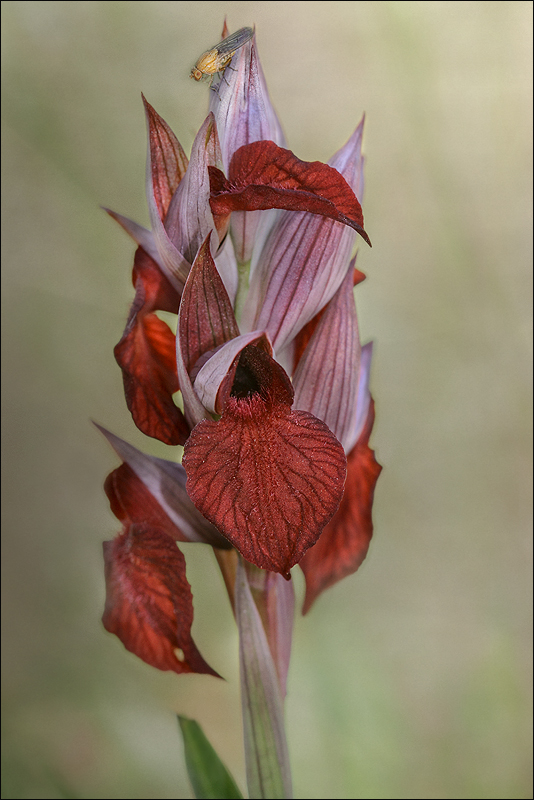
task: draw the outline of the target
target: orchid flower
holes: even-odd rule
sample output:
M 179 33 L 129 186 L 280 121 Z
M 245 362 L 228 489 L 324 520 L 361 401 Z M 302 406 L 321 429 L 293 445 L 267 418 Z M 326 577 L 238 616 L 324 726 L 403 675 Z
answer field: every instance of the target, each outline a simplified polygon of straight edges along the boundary
M 353 252 L 358 236 L 369 244 L 360 203 L 363 191 L 362 120 L 346 144 L 327 163 L 302 161 L 286 148 L 283 132 L 269 97 L 254 37 L 237 51 L 210 99 L 210 110 L 193 143 L 189 161 L 169 126 L 143 97 L 148 133 L 146 188 L 152 230 L 109 211 L 137 243 L 133 272 L 135 296 L 124 333 L 114 352 L 122 371 L 127 405 L 139 430 L 171 446 L 183 445 L 183 463 L 147 455 L 100 427 L 123 463 L 109 475 L 105 487 L 113 511 L 124 527 L 119 535 L 104 545 L 107 594 L 103 625 L 119 637 L 127 649 L 158 669 L 218 675 L 203 659 L 192 638 L 192 596 L 178 542 L 200 542 L 214 548 L 240 629 L 245 733 L 249 787 L 252 796 L 289 796 L 291 792 L 281 708 L 289 665 L 294 599 L 291 569 L 300 564 L 306 580 L 305 613 L 323 590 L 356 570 L 365 558 L 372 534 L 371 503 L 380 468 L 368 444 L 375 416 L 369 386 L 372 344 L 360 345 L 353 286 L 366 277 L 356 269 Z M 278 782 L 262 789 L 251 741 L 258 721 L 251 710 L 250 677 L 256 668 L 272 737 L 271 749 L 280 768 Z M 176 314 L 176 335 L 158 313 Z

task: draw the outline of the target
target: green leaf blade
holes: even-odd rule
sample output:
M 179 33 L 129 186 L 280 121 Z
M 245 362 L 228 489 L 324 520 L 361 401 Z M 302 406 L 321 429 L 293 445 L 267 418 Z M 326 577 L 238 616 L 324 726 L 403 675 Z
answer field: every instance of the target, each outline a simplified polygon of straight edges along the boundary
M 206 737 L 200 725 L 194 720 L 178 715 L 178 719 L 183 737 L 186 765 L 195 796 L 199 800 L 239 800 L 243 797 L 233 778 Z

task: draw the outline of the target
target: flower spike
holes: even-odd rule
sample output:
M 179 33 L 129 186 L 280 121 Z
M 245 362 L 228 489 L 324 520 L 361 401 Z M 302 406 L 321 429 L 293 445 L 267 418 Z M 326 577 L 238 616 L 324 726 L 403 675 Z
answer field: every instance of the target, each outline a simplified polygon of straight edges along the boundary
M 226 23 L 222 41 L 198 61 L 194 77 L 220 72 L 221 80 L 210 93 L 210 110 L 194 140 L 189 160 L 168 124 L 143 97 L 148 138 L 145 184 L 151 230 L 108 210 L 137 244 L 132 275 L 135 294 L 124 332 L 114 352 L 122 372 L 127 405 L 139 430 L 169 446 L 183 446 L 182 463 L 174 450 L 168 459 L 147 455 L 110 432 L 101 429 L 122 461 L 104 483 L 112 511 L 123 529 L 104 545 L 106 584 L 105 628 L 119 637 L 126 648 L 157 669 L 219 675 L 203 658 L 192 639 L 193 605 L 181 543 L 213 547 L 240 630 L 249 796 L 290 796 L 291 786 L 282 715 L 293 629 L 294 591 L 290 570 L 300 564 L 307 584 L 303 612 L 307 612 L 322 591 L 358 569 L 367 553 L 373 530 L 372 507 L 375 485 L 381 469 L 369 444 L 374 422 L 374 405 L 369 388 L 372 344 L 360 345 L 354 287 L 364 276 L 355 267 L 354 248 L 359 235 L 369 245 L 361 204 L 364 186 L 362 149 L 363 121 L 328 163 L 302 161 L 288 148 L 265 84 L 253 28 L 244 28 L 229 36 Z

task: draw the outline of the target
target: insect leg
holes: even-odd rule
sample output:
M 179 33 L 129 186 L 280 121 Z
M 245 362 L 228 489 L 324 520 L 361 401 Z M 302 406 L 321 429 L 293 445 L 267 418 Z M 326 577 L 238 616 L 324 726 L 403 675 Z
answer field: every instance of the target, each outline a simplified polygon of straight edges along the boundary
M 220 100 L 219 87 L 219 86 L 218 84 L 214 86 L 210 86 L 211 91 L 215 92 L 215 93 Z

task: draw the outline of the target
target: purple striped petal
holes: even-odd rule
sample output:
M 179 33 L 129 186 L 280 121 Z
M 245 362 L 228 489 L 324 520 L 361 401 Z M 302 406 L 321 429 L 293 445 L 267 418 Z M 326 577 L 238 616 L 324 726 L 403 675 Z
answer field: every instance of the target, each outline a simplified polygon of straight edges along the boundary
M 194 141 L 188 168 L 171 201 L 165 223 L 165 227 L 171 241 L 176 248 L 191 264 L 194 260 L 198 250 L 208 234 L 214 230 L 212 247 L 215 254 L 219 245 L 209 201 L 210 193 L 210 186 L 207 167 L 221 165 L 221 155 L 217 129 L 214 117 L 210 112 L 201 127 Z
M 151 140 L 151 114 L 147 104 L 143 97 L 147 124 L 148 148 L 146 170 L 146 194 L 153 237 L 159 256 L 158 263 L 160 263 L 168 276 L 172 276 L 183 285 L 191 265 L 177 249 L 169 238 L 161 217 L 155 193 L 155 180 L 153 172 Z
M 189 424 L 194 425 L 208 415 L 194 390 L 191 379 L 191 372 L 201 357 L 215 350 L 223 344 L 239 335 L 239 330 L 234 315 L 231 303 L 210 251 L 210 234 L 208 234 L 195 260 L 185 285 L 178 315 L 177 340 L 177 368 L 179 384 L 184 400 L 184 412 Z
M 220 138 L 223 164 L 226 174 L 233 154 L 242 145 L 261 140 L 272 140 L 282 147 L 286 146 L 285 139 L 280 123 L 271 102 L 257 52 L 255 36 L 251 41 L 237 51 L 229 68 L 215 91 L 211 93 L 210 110 L 214 113 Z M 249 261 L 257 241 L 258 227 L 274 217 L 255 211 L 249 212 L 234 212 L 231 219 L 231 229 L 238 262 L 243 264 Z
M 369 386 L 370 371 L 373 349 L 373 342 L 370 342 L 362 347 L 358 379 L 358 387 L 356 405 L 355 425 L 347 440 L 347 453 L 351 450 L 359 439 L 361 435 L 369 415 L 369 408 L 371 401 Z
M 353 288 L 353 263 L 352 261 L 344 281 L 326 308 L 299 362 L 293 380 L 295 391 L 294 407 L 309 411 L 325 422 L 344 447 L 345 453 L 349 452 L 356 421 L 358 377 L 361 350 Z
M 356 235 L 353 229 L 338 222 L 304 212 L 286 212 L 280 214 L 266 241 L 257 263 L 252 265 L 250 291 L 241 321 L 241 330 L 262 329 L 267 330 L 276 352 L 283 349 L 298 333 L 331 299 L 344 279 Z M 356 194 L 363 189 L 361 145 L 363 126 L 362 120 L 353 135 L 328 163 L 342 174 Z

